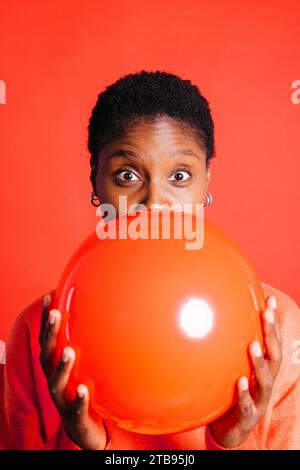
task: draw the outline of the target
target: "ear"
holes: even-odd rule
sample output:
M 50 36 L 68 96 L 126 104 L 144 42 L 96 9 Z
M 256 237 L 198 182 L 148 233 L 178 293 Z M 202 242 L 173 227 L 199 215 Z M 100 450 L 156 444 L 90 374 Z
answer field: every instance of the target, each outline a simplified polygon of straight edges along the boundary
M 209 165 L 206 171 L 207 187 L 209 186 L 211 179 L 211 170 Z

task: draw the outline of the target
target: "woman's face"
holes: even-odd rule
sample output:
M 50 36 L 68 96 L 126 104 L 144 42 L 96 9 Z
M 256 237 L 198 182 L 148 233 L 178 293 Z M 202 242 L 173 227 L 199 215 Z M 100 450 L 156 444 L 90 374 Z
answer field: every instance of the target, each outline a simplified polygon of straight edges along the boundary
M 126 196 L 128 209 L 134 205 L 143 204 L 149 208 L 153 204 L 165 206 L 190 204 L 204 203 L 210 178 L 210 169 L 206 167 L 206 159 L 204 150 L 199 146 L 196 138 L 190 133 L 186 133 L 176 120 L 166 117 L 158 119 L 152 123 L 141 121 L 130 128 L 122 138 L 117 139 L 103 147 L 99 155 L 96 180 L 97 192 L 100 202 L 113 204 L 117 214 L 123 213 L 119 209 L 119 196 Z

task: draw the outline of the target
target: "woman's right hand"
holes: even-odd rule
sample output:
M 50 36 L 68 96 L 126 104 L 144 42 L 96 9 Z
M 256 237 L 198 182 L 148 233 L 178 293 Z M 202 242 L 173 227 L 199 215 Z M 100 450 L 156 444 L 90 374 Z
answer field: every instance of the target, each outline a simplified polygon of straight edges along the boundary
M 58 332 L 60 327 L 61 317 L 60 311 L 56 309 L 48 310 L 51 299 L 51 293 L 45 295 L 44 299 L 41 322 L 39 340 L 41 348 L 40 357 L 40 362 L 48 382 L 48 386 L 51 397 L 60 415 L 66 431 L 75 444 L 82 449 L 93 450 L 102 450 L 106 447 L 107 436 L 103 421 L 97 422 L 89 415 L 89 396 L 88 389 L 85 385 L 80 384 L 77 389 L 77 395 L 73 402 L 67 403 L 64 397 L 64 391 L 68 381 L 70 373 L 76 359 L 74 350 L 70 347 L 65 347 L 62 355 L 54 371 L 52 369 L 50 360 L 56 346 Z

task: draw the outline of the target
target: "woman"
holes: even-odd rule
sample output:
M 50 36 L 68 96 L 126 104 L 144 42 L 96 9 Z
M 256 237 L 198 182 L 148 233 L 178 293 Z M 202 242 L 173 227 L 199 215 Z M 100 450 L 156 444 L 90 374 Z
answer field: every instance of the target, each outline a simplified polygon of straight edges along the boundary
M 49 359 L 55 346 L 61 318 L 58 310 L 47 310 L 54 291 L 39 299 L 24 310 L 16 320 L 8 343 L 5 376 L 5 401 L 7 433 L 7 448 L 26 449 L 262 449 L 300 449 L 300 369 L 293 357 L 293 348 L 300 336 L 300 311 L 290 296 L 262 282 L 267 302 L 261 318 L 265 344 L 254 341 L 249 345 L 249 359 L 254 375 L 254 385 L 249 387 L 247 377 L 241 377 L 236 383 L 238 403 L 223 416 L 210 424 L 192 431 L 170 435 L 156 436 L 141 435 L 118 429 L 108 421 L 94 422 L 88 411 L 88 389 L 83 385 L 79 385 L 76 398 L 72 404 L 67 404 L 62 396 L 76 358 L 74 349 L 66 348 L 54 372 L 50 370 Z M 213 201 L 207 189 L 211 178 L 210 160 L 215 156 L 214 139 L 214 126 L 208 102 L 191 82 L 166 72 L 142 72 L 122 77 L 99 95 L 89 123 L 88 147 L 90 154 L 92 192 L 91 201 L 96 207 L 100 202 L 113 204 L 118 209 L 119 196 L 126 196 L 129 208 L 132 204 L 161 205 L 205 203 L 206 207 Z

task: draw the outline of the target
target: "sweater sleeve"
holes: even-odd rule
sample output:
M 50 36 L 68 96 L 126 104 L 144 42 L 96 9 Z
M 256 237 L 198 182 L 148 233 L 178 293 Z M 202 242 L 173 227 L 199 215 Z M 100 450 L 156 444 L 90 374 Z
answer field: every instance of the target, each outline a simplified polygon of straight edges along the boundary
M 68 436 L 48 392 L 47 380 L 43 375 L 42 369 L 39 363 L 39 348 L 38 337 L 42 299 L 25 309 L 17 318 L 8 339 L 6 361 L 4 368 L 4 418 L 6 430 L 5 447 L 9 449 L 27 450 L 32 449 L 48 450 L 55 449 L 76 450 L 80 449 Z
M 266 296 L 272 295 L 276 297 L 278 307 L 277 310 L 278 320 L 282 338 L 282 361 L 279 372 L 274 382 L 271 399 L 265 415 L 257 424 L 246 440 L 239 446 L 232 448 L 225 448 L 216 443 L 211 434 L 208 426 L 206 426 L 205 434 L 206 448 L 213 450 L 300 450 L 300 309 L 291 297 L 284 293 L 266 284 L 263 284 Z
M 286 294 L 281 293 L 281 295 L 278 299 L 278 316 L 282 339 L 282 361 L 279 373 L 276 379 L 273 392 L 273 405 L 270 411 L 270 425 L 266 434 L 265 445 L 266 449 L 278 450 L 282 449 L 289 450 L 300 450 L 300 309 L 293 299 Z

